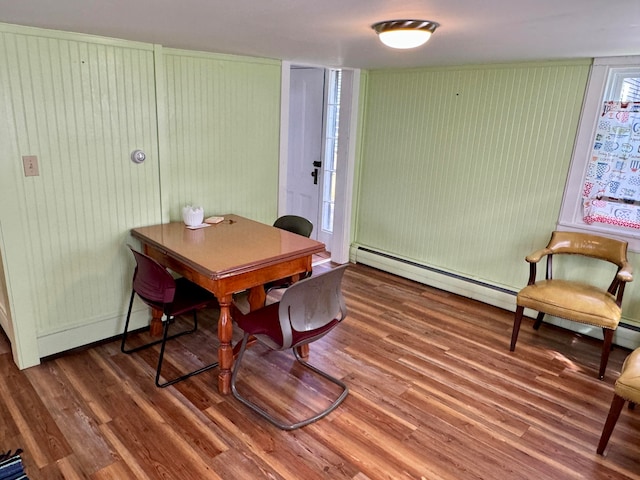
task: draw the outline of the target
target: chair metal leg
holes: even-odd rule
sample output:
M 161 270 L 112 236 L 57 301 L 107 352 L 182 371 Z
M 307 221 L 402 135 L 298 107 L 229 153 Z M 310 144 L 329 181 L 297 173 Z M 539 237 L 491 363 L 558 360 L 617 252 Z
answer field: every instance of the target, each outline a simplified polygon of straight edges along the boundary
M 626 400 L 615 393 L 610 408 L 597 449 L 598 454 L 602 455 L 607 445 L 614 428 L 619 418 L 620 414 Z
M 194 333 L 198 327 L 196 310 L 193 311 L 193 327 L 179 332 L 169 336 L 168 333 L 170 324 L 174 318 L 167 318 L 163 326 L 163 334 L 162 338 L 130 349 L 126 349 L 126 342 L 129 332 L 128 330 L 135 292 L 132 292 L 127 315 L 123 334 L 121 342 L 121 352 L 130 354 L 150 347 L 161 343 L 161 345 L 156 372 L 155 383 L 157 387 L 162 388 L 172 385 L 180 381 L 218 366 L 218 362 L 213 363 L 163 383 L 160 383 L 162 365 L 164 357 L 165 347 L 167 341 L 181 336 L 187 334 Z
M 217 367 L 219 363 L 217 362 L 212 363 L 198 369 L 162 383 L 160 383 L 161 372 L 165 349 L 166 341 L 186 333 L 196 332 L 198 326 L 197 321 L 197 314 L 194 309 L 193 314 L 194 328 L 189 332 L 185 331 L 170 337 L 168 336 L 169 324 L 169 318 L 165 323 L 163 331 L 163 336 L 157 368 L 155 380 L 156 387 L 164 388 L 196 375 L 197 375 L 213 368 Z
M 126 344 L 127 339 L 130 332 L 128 330 L 133 303 L 136 292 L 132 292 L 125 324 L 124 330 L 121 341 L 121 351 L 128 354 L 136 352 L 150 347 L 159 344 L 164 341 L 173 339 L 186 334 L 194 333 L 197 329 L 197 323 L 194 323 L 194 327 L 189 329 L 184 330 L 170 336 L 165 340 L 162 338 L 133 348 L 127 349 Z M 166 319 L 165 324 L 173 320 L 171 319 Z
M 121 343 L 121 351 L 124 353 L 131 353 L 135 350 L 131 349 L 126 349 L 126 342 L 128 334 L 128 330 L 133 303 L 135 295 L 135 291 L 132 291 L 128 309 L 127 317 L 126 317 L 124 329 L 122 338 Z
M 297 360 L 304 366 L 322 376 L 333 383 L 341 387 L 342 391 L 336 400 L 333 401 L 329 407 L 311 417 L 301 421 L 291 424 L 284 423 L 277 419 L 255 403 L 242 396 L 238 391 L 236 385 L 236 380 L 246 348 L 249 335 L 245 333 L 242 341 L 242 345 L 235 363 L 232 375 L 231 387 L 234 397 L 251 409 L 280 429 L 288 431 L 300 428 L 316 421 L 326 416 L 339 406 L 348 394 L 348 387 L 340 380 L 320 370 L 300 358 L 295 349 L 293 349 Z

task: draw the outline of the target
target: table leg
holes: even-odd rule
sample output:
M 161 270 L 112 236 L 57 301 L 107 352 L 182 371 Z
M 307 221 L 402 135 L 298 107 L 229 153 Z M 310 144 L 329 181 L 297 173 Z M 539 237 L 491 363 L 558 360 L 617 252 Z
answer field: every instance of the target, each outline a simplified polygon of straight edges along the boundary
M 253 287 L 249 290 L 248 299 L 250 308 L 250 312 L 256 310 L 265 306 L 266 297 L 266 293 L 263 285 L 258 285 L 260 286 Z
M 260 308 L 264 307 L 266 299 L 266 294 L 264 289 L 261 285 L 257 287 L 254 287 L 249 290 L 248 301 L 249 301 L 250 311 L 253 311 Z M 239 353 L 241 346 L 241 342 L 237 342 L 233 350 L 233 354 L 234 362 L 237 357 Z M 251 346 L 257 342 L 256 338 L 254 336 L 250 336 L 247 342 L 247 348 L 251 347 Z
M 159 309 L 153 308 L 151 309 L 152 317 L 150 324 L 150 335 L 154 337 L 158 337 L 162 336 L 163 332 L 163 326 L 162 321 L 163 311 Z
M 233 331 L 231 311 L 232 295 L 227 295 L 219 299 L 220 315 L 218 323 L 218 337 L 220 341 L 220 345 L 218 351 L 219 368 L 218 383 L 218 389 L 221 394 L 228 395 L 231 391 L 231 369 L 233 365 L 233 348 L 231 344 Z

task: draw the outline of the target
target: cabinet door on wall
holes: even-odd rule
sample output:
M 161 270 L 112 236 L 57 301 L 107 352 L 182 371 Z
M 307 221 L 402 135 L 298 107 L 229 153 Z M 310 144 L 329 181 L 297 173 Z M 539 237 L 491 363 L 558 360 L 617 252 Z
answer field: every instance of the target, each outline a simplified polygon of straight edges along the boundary
M 12 324 L 24 333 L 19 342 L 28 350 L 24 362 L 33 363 L 35 343 L 45 344 L 46 337 L 84 325 L 111 323 L 114 332 L 120 328 L 120 319 L 126 310 L 132 265 L 125 247 L 131 227 L 161 222 L 153 46 L 17 27 L 3 26 L 0 30 L 0 141 L 3 146 L 0 162 L 0 232 L 2 255 L 11 301 Z M 24 176 L 23 156 L 37 156 L 39 176 Z M 143 164 L 134 164 L 129 157 L 134 149 L 143 149 L 148 157 Z M 83 338 L 79 344 L 98 339 Z M 40 356 L 53 353 L 41 349 Z

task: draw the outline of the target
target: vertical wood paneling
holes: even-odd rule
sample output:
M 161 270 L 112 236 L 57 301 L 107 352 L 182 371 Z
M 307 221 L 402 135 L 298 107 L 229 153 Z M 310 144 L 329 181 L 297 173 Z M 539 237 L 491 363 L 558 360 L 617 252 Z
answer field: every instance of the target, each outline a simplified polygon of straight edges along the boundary
M 2 154 L 0 186 L 5 193 L 0 210 L 5 266 L 14 294 L 14 323 L 35 321 L 39 336 L 108 318 L 119 318 L 126 309 L 126 289 L 132 271 L 125 247 L 129 228 L 161 221 L 157 143 L 153 51 L 152 47 L 134 43 L 96 40 L 82 41 L 79 36 L 61 35 L 48 38 L 35 34 L 6 31 L 0 34 L 0 87 L 6 102 L 3 121 L 2 143 L 8 147 Z M 23 177 L 21 155 L 38 155 L 41 176 Z M 136 148 L 145 149 L 148 159 L 143 165 L 133 165 L 128 155 Z
M 408 70 L 372 71 L 368 75 L 357 220 L 356 243 L 412 260 L 498 285 L 520 288 L 527 274 L 521 260 L 533 248 L 545 243 L 556 222 L 571 154 L 589 68 L 589 62 L 573 62 Z
M 277 212 L 280 96 L 280 63 L 274 61 L 169 50 L 164 51 L 168 125 L 167 154 L 162 166 L 163 209 L 174 220 L 181 220 L 181 207 L 190 203 L 204 206 L 206 215 L 235 213 L 266 222 L 272 222 Z
M 167 50 L 166 59 L 160 46 L 4 25 L 0 29 L 0 142 L 3 146 L 0 182 L 0 245 L 10 296 L 1 302 L 12 305 L 13 325 L 23 332 L 18 343 L 28 355 L 18 361 L 27 366 L 38 361 L 37 339 L 104 321 L 111 322 L 115 333 L 126 310 L 132 263 L 125 248 L 130 228 L 180 218 L 180 207 L 189 202 L 200 203 L 211 213 L 233 212 L 270 222 L 276 214 L 280 89 L 280 62 Z M 22 171 L 21 155 L 38 155 L 41 176 L 25 178 Z M 140 147 L 148 157 L 141 166 L 128 160 L 131 151 Z
M 2 255 L 0 253 L 0 326 L 6 333 L 9 338 L 14 338 L 14 334 L 9 307 L 9 301 L 6 284 Z

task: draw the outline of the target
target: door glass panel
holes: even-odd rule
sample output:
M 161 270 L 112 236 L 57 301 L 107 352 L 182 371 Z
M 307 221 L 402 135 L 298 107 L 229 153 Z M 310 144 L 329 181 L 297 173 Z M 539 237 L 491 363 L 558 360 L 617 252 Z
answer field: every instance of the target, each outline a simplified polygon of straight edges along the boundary
M 322 206 L 322 229 L 327 232 L 333 232 L 333 225 L 335 194 L 335 190 L 338 144 L 338 134 L 340 111 L 340 103 L 342 74 L 341 70 L 330 70 L 329 75 L 328 97 L 326 115 L 326 127 L 324 161 L 324 174 Z

